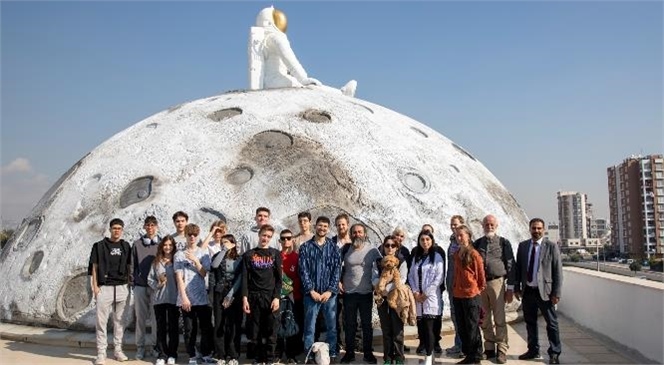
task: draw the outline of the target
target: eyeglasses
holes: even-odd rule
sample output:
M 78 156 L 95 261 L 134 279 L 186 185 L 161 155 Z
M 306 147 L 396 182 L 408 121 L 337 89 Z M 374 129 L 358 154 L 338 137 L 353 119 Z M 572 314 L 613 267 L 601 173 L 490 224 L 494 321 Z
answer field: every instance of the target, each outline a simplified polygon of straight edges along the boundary
M 294 238 L 291 236 L 287 236 L 289 237 L 280 237 L 281 240 L 284 241 L 292 240 Z
M 384 244 L 383 246 L 386 248 L 396 248 L 394 249 L 398 248 L 398 245 L 396 244 Z

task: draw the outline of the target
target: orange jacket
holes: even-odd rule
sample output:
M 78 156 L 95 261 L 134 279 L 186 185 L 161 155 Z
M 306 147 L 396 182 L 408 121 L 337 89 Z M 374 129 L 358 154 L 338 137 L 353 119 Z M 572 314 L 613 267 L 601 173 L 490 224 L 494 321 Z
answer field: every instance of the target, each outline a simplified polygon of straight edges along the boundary
M 477 250 L 473 249 L 472 254 L 473 262 L 465 268 L 462 263 L 460 254 L 462 250 L 461 249 L 454 254 L 454 272 L 452 293 L 454 298 L 472 298 L 480 294 L 485 289 L 486 285 L 484 266 L 481 256 Z

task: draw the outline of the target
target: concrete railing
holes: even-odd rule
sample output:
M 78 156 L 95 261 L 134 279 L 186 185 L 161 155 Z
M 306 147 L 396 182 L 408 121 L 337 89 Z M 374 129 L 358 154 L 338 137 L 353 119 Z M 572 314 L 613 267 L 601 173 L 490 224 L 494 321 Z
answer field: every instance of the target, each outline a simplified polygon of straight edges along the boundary
M 557 309 L 563 314 L 583 326 L 637 351 L 658 363 L 664 363 L 664 350 L 662 346 L 664 342 L 664 283 L 573 267 L 564 267 L 564 273 L 562 298 Z

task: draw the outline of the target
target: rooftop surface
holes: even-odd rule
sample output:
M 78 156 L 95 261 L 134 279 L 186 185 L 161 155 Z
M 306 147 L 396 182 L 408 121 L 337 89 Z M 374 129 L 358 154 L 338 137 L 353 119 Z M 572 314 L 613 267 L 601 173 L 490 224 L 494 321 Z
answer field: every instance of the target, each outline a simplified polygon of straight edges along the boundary
M 93 333 L 88 333 L 40 328 L 0 323 L 0 358 L 3 364 L 90 364 L 94 361 L 96 353 Z M 560 358 L 562 363 L 573 364 L 638 364 L 653 363 L 642 356 L 602 336 L 581 327 L 566 317 L 560 316 L 560 327 L 563 350 Z M 532 361 L 519 361 L 518 356 L 527 350 L 525 323 L 516 319 L 508 326 L 509 341 L 508 364 L 528 364 L 549 363 L 545 353 L 548 346 L 543 320 L 539 319 L 540 329 L 541 352 L 546 358 Z M 406 364 L 418 364 L 422 358 L 414 353 L 418 341 L 411 335 L 406 343 L 413 349 L 407 356 Z M 461 359 L 448 357 L 443 354 L 435 358 L 435 364 L 453 364 Z M 451 347 L 454 335 L 446 331 L 442 343 L 443 348 Z M 378 345 L 381 337 L 375 336 L 375 355 L 381 360 L 382 345 Z M 131 361 L 131 364 L 152 364 L 155 359 L 148 359 L 152 361 Z M 133 333 L 128 332 L 125 337 L 127 343 L 133 343 Z M 132 359 L 135 352 L 127 347 L 127 355 Z M 485 365 L 494 363 L 494 361 L 485 360 L 481 363 Z M 113 364 L 118 362 L 109 359 L 106 364 Z M 412 334 L 413 328 L 408 328 L 407 334 Z M 247 363 L 246 359 L 241 358 L 241 363 Z

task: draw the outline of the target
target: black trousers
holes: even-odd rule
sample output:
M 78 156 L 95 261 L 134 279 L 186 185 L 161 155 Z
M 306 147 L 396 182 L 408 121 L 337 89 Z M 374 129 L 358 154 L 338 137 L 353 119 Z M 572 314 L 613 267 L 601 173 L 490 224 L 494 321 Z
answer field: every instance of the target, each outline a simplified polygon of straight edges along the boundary
M 538 288 L 534 288 L 526 286 L 523 291 L 522 306 L 527 329 L 528 343 L 528 351 L 539 353 L 539 341 L 537 321 L 537 310 L 539 309 L 546 322 L 546 329 L 550 347 L 547 352 L 550 355 L 561 353 L 561 345 L 559 333 L 559 329 L 557 315 L 554 305 L 550 300 L 546 301 L 542 300 Z
M 433 317 L 433 327 L 434 345 L 439 344 L 441 339 L 442 325 L 442 315 Z M 418 321 L 417 324 L 418 337 L 420 340 L 420 347 L 424 346 L 422 340 L 424 337 L 424 329 L 422 326 L 420 321 Z
M 380 321 L 383 338 L 383 349 L 384 355 L 383 357 L 385 361 L 404 361 L 404 324 L 396 311 L 390 308 L 386 300 L 377 308 Z
M 156 348 L 159 352 L 158 358 L 166 360 L 169 357 L 177 359 L 177 351 L 179 343 L 179 322 L 180 312 L 178 307 L 173 304 L 156 304 L 154 308 L 156 327 Z
M 242 302 L 239 297 L 235 298 L 227 309 L 222 306 L 224 298 L 221 293 L 215 292 L 213 296 L 214 327 L 213 342 L 217 358 L 222 360 L 231 359 L 239 359 L 239 354 L 241 341 L 242 309 Z
M 481 360 L 482 354 L 482 343 L 479 324 L 481 301 L 481 297 L 478 295 L 472 298 L 453 298 L 453 302 L 457 324 L 457 329 L 461 338 L 462 346 L 462 351 L 466 357 L 477 360 Z
M 373 303 L 373 297 L 372 293 L 365 294 L 347 293 L 344 296 L 344 316 L 345 338 L 346 342 L 345 347 L 347 354 L 354 354 L 355 350 L 355 338 L 357 327 L 357 316 L 359 311 L 360 320 L 362 329 L 362 351 L 365 356 L 372 353 L 372 345 L 373 333 L 371 319 Z
M 257 362 L 263 362 L 272 363 L 274 359 L 274 351 L 276 340 L 276 324 L 277 314 L 271 310 L 271 303 L 273 299 L 271 296 L 263 293 L 250 293 L 248 299 L 250 309 L 250 313 L 247 317 L 247 326 L 252 328 L 247 332 L 251 334 L 253 338 L 248 338 L 248 340 L 254 343 L 254 357 Z
M 195 357 L 196 355 L 196 343 L 199 326 L 201 330 L 201 340 L 200 351 L 203 356 L 209 356 L 213 353 L 212 334 L 212 308 L 207 305 L 198 305 L 196 306 L 192 306 L 190 311 L 181 310 L 184 317 L 185 329 L 185 343 L 187 352 L 190 358 Z
M 425 316 L 423 317 L 418 317 L 417 319 L 418 335 L 420 343 L 420 346 L 424 347 L 425 352 L 427 356 L 432 355 L 434 346 L 435 339 L 434 328 L 435 316 Z

